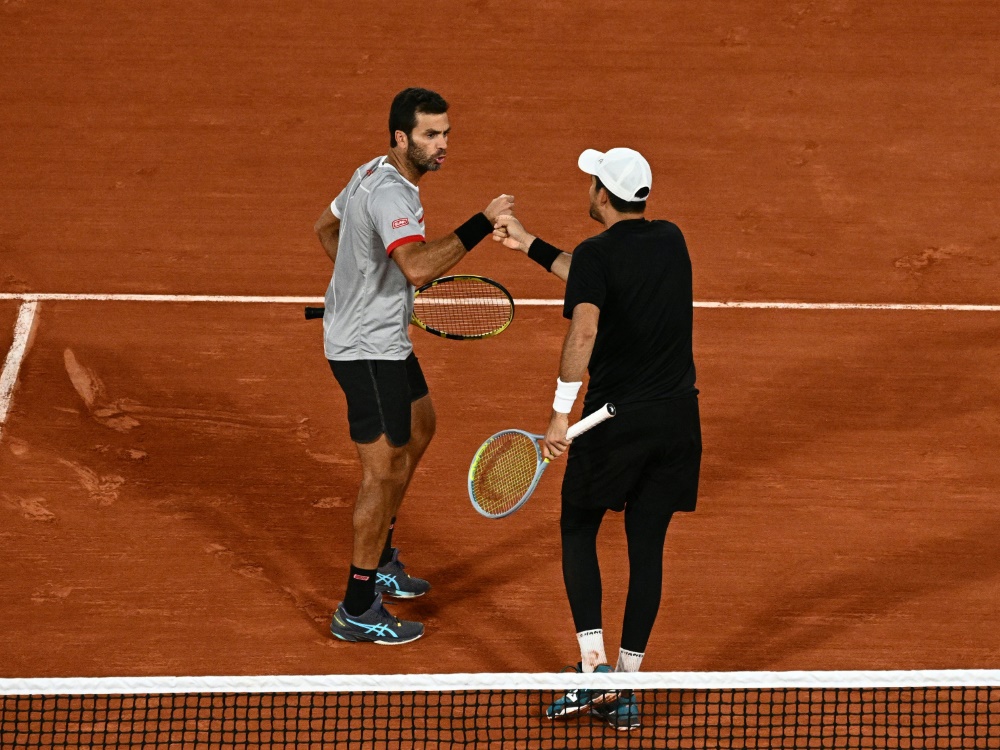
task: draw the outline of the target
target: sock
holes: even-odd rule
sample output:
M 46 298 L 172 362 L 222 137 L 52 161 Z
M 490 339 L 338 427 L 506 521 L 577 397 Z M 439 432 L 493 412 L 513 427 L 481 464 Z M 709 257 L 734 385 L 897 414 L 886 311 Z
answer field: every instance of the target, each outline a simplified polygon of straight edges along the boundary
M 603 638 L 603 629 L 597 629 L 576 633 L 581 651 L 581 668 L 584 673 L 592 673 L 597 665 L 607 663 Z
M 624 649 L 620 649 L 618 661 L 616 668 L 616 672 L 638 672 L 645 653 L 631 651 Z
M 392 517 L 390 523 L 386 542 L 379 563 L 379 568 L 390 562 L 392 558 L 392 541 L 394 526 L 397 517 Z
M 351 565 L 348 583 L 343 605 L 349 615 L 360 616 L 370 608 L 375 599 L 376 570 L 361 569 Z

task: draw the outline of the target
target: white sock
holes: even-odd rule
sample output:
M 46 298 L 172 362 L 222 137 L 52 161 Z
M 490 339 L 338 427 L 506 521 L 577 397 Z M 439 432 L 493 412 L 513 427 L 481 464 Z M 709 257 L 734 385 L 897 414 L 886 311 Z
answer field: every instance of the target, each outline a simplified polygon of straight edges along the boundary
M 624 649 L 620 649 L 619 656 L 616 668 L 616 672 L 638 672 L 645 653 L 629 651 Z
M 607 664 L 602 629 L 598 629 L 576 633 L 580 647 L 582 671 L 586 673 L 592 673 L 598 664 Z

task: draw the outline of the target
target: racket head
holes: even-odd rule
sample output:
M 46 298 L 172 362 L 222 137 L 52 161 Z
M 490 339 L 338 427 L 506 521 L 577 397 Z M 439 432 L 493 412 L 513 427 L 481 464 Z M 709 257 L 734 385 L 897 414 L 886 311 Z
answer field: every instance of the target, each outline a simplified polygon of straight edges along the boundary
M 543 436 L 512 429 L 498 432 L 485 441 L 476 453 L 471 462 L 468 479 L 468 489 L 471 502 L 479 513 L 489 518 L 503 518 L 518 510 L 530 497 L 537 485 L 548 463 L 543 457 L 538 442 Z
M 503 332 L 512 322 L 514 315 L 514 300 L 510 293 L 499 283 L 491 279 L 474 275 L 454 275 L 437 279 L 419 288 L 415 293 L 413 313 L 411 322 L 426 331 L 444 338 L 456 340 L 471 340 L 487 338 Z

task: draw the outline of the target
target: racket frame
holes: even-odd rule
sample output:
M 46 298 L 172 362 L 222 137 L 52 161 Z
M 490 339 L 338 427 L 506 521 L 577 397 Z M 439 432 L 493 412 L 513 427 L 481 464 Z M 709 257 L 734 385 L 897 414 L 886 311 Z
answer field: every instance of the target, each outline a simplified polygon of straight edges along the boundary
M 543 440 L 544 436 L 516 429 L 507 429 L 494 434 L 481 445 L 470 464 L 467 483 L 470 500 L 477 512 L 488 518 L 499 519 L 510 515 L 523 506 L 532 495 L 549 463 L 549 459 L 542 457 L 539 441 Z M 476 499 L 473 482 L 476 468 L 479 458 L 493 440 L 510 433 L 519 433 L 532 439 L 536 452 L 538 463 L 532 482 L 520 500 L 511 508 L 500 513 L 491 513 L 482 508 Z M 571 440 L 616 415 L 616 409 L 613 404 L 609 403 L 568 428 L 566 437 Z
M 468 477 L 468 492 L 473 505 L 479 513 L 488 518 L 497 519 L 509 516 L 521 507 L 532 495 L 549 463 L 548 459 L 543 459 L 539 443 L 543 436 L 516 429 L 507 429 L 494 434 L 481 445 L 471 462 Z M 530 439 L 536 451 L 536 469 L 532 480 L 528 488 L 519 501 L 512 507 L 499 513 L 486 512 L 477 501 L 473 484 L 476 466 L 480 457 L 492 442 L 509 434 L 518 434 L 523 435 Z
M 513 321 L 515 309 L 514 300 L 510 292 L 497 281 L 479 275 L 452 275 L 433 280 L 417 289 L 414 294 L 414 301 L 418 298 L 420 294 L 442 283 L 460 280 L 476 280 L 496 288 L 506 297 L 510 305 L 510 314 L 507 320 L 501 327 L 485 333 L 472 335 L 446 333 L 426 324 L 414 314 L 411 317 L 410 323 L 433 335 L 452 340 L 477 340 L 495 336 L 503 332 Z M 306 320 L 324 318 L 325 308 L 308 306 L 304 310 Z
M 498 282 L 482 276 L 465 274 L 447 276 L 436 279 L 422 286 L 415 291 L 414 298 L 415 303 L 420 294 L 444 283 L 466 280 L 475 280 L 496 288 L 506 297 L 509 303 L 510 313 L 505 323 L 500 327 L 485 333 L 471 335 L 446 333 L 428 325 L 418 318 L 415 312 L 411 317 L 411 323 L 427 332 L 440 337 L 452 340 L 477 340 L 491 337 L 501 333 L 513 322 L 515 306 L 513 298 L 509 291 Z

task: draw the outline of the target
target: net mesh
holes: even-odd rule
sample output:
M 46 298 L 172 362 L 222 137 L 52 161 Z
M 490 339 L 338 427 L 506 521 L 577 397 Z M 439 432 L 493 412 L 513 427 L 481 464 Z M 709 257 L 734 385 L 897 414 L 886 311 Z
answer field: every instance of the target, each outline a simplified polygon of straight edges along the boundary
M 216 692 L 120 694 L 0 695 L 0 742 L 3 748 L 158 748 L 166 749 L 335 748 L 788 748 L 1000 748 L 1000 686 L 862 687 L 689 688 L 644 686 L 630 693 L 624 686 L 600 714 L 593 710 L 554 720 L 546 718 L 546 709 L 565 692 L 510 684 L 499 688 L 408 690 L 405 676 L 395 688 L 271 693 Z
M 470 476 L 473 499 L 487 515 L 500 515 L 515 508 L 531 487 L 538 469 L 540 456 L 535 440 L 524 433 L 511 431 L 499 433 L 488 440 L 481 448 L 474 459 Z
M 480 337 L 495 333 L 506 327 L 512 320 L 514 308 L 512 300 L 502 289 L 478 278 L 456 277 L 437 284 L 417 294 L 414 300 L 413 316 L 427 328 L 439 333 L 464 337 Z

